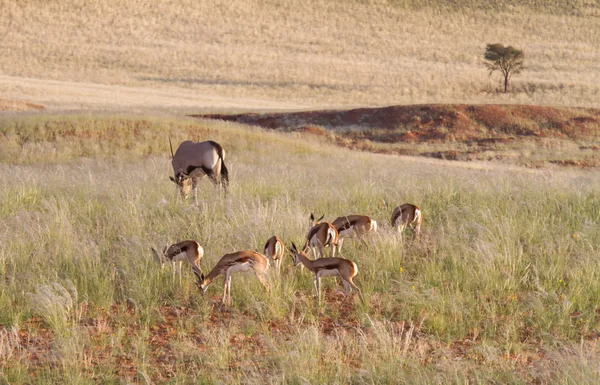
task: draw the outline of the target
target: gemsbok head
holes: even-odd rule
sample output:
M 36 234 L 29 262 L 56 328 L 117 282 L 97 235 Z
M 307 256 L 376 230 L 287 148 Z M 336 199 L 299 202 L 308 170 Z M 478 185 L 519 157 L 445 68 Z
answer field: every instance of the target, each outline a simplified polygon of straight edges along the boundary
M 275 235 L 274 235 L 268 239 L 264 247 L 264 255 L 274 264 L 276 268 L 278 273 L 280 274 L 281 264 L 283 260 L 284 250 L 285 252 L 285 246 L 281 239 Z
M 377 222 L 368 216 L 360 215 L 349 215 L 336 218 L 332 223 L 336 228 L 339 235 L 338 252 L 341 252 L 341 248 L 343 243 L 343 239 L 355 237 L 361 241 L 366 246 L 368 246 L 365 240 L 365 236 L 375 233 L 378 228 Z
M 201 272 L 194 271 L 197 278 L 197 285 L 203 294 L 207 289 L 218 276 L 224 275 L 224 287 L 223 291 L 222 304 L 231 304 L 231 275 L 236 272 L 252 271 L 256 276 L 261 284 L 269 291 L 268 278 L 269 261 L 267 257 L 253 251 L 244 250 L 233 253 L 224 255 L 206 276 Z
M 314 260 L 310 260 L 303 251 L 297 249 L 296 245 L 292 241 L 292 249 L 294 266 L 301 264 L 311 271 L 315 276 L 313 283 L 318 301 L 320 304 L 320 279 L 323 277 L 334 277 L 338 276 L 342 278 L 347 296 L 352 289 L 358 294 L 362 303 L 365 304 L 361 290 L 353 283 L 353 279 L 358 272 L 358 268 L 356 264 L 348 259 L 340 258 L 322 258 Z
M 174 154 L 171 145 L 172 164 L 174 175 L 169 179 L 176 184 L 180 195 L 183 199 L 187 199 L 192 190 L 194 191 L 195 203 L 198 204 L 197 193 L 197 184 L 206 174 L 215 185 L 221 185 L 226 193 L 229 179 L 228 174 L 228 170 L 225 165 L 224 160 L 225 153 L 221 145 L 213 141 L 193 142 L 188 140 L 181 143 Z
M 420 232 L 422 220 L 422 213 L 420 208 L 413 204 L 405 203 L 395 208 L 392 214 L 391 219 L 391 223 L 392 227 L 396 229 L 401 235 L 407 226 L 412 230 L 417 239 L 420 237 Z
M 199 243 L 193 240 L 186 240 L 181 242 L 167 246 L 166 245 L 160 254 L 156 249 L 152 248 L 152 251 L 155 257 L 164 269 L 165 264 L 171 264 L 173 283 L 175 279 L 175 267 L 178 265 L 179 282 L 181 286 L 181 276 L 182 262 L 186 261 L 191 265 L 193 272 L 201 272 L 199 264 L 204 254 L 204 250 Z
M 305 244 L 302 249 L 305 253 L 310 249 L 313 253 L 314 258 L 324 257 L 324 247 L 330 246 L 332 250 L 331 257 L 335 257 L 336 250 L 338 247 L 339 235 L 337 230 L 334 225 L 328 222 L 320 222 L 324 218 L 323 214 L 319 219 L 315 220 L 314 214 L 311 213 L 310 217 L 309 228 L 306 238 Z

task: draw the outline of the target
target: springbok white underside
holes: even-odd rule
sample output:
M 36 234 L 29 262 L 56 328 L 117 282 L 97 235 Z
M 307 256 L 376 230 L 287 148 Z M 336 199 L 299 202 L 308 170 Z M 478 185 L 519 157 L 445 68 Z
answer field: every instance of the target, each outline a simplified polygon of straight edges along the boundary
M 245 263 L 236 264 L 228 268 L 225 272 L 224 277 L 225 275 L 224 286 L 224 291 L 222 299 L 222 303 L 225 303 L 226 301 L 231 304 L 232 300 L 231 299 L 231 277 L 233 273 L 238 272 L 247 272 L 252 271 L 252 265 L 248 262 L 243 262 Z

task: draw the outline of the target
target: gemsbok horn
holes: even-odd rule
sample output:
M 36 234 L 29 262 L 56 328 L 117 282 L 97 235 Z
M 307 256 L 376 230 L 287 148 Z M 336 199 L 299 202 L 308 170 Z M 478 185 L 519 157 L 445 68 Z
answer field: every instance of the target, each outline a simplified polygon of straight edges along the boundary
M 204 250 L 199 243 L 193 240 L 186 240 L 164 248 L 161 254 L 156 249 L 152 248 L 153 253 L 160 263 L 163 268 L 168 262 L 171 266 L 173 283 L 175 279 L 175 266 L 178 265 L 179 282 L 181 286 L 181 278 L 182 262 L 187 260 L 194 272 L 201 272 L 199 264 L 204 254 Z
M 267 273 L 269 266 L 269 261 L 267 257 L 253 251 L 248 251 L 244 250 L 229 254 L 224 255 L 206 276 L 201 272 L 194 271 L 197 278 L 197 287 L 204 293 L 207 289 L 218 276 L 224 275 L 224 289 L 222 301 L 223 304 L 227 303 L 231 304 L 231 275 L 235 272 L 252 271 L 268 292 L 269 290 Z
M 178 186 L 179 192 L 182 198 L 187 199 L 191 191 L 194 190 L 195 203 L 198 205 L 197 191 L 197 184 L 206 174 L 214 184 L 223 186 L 226 194 L 229 178 L 227 169 L 224 162 L 225 152 L 219 144 L 213 141 L 193 142 L 188 140 L 181 143 L 172 157 L 172 164 L 174 175 L 169 178 Z
M 419 239 L 422 220 L 422 213 L 420 208 L 413 204 L 405 203 L 395 208 L 392 214 L 391 219 L 391 224 L 393 228 L 394 228 L 402 234 L 407 226 L 411 229 L 418 239 Z
M 316 276 L 313 282 L 318 301 L 320 304 L 320 279 L 323 277 L 334 277 L 339 276 L 343 281 L 347 295 L 353 290 L 358 294 L 362 303 L 365 304 L 361 290 L 353 283 L 353 279 L 358 272 L 358 266 L 353 262 L 343 258 L 324 258 L 313 260 L 308 259 L 304 251 L 299 251 L 292 241 L 292 248 L 294 264 L 296 267 L 301 263 Z

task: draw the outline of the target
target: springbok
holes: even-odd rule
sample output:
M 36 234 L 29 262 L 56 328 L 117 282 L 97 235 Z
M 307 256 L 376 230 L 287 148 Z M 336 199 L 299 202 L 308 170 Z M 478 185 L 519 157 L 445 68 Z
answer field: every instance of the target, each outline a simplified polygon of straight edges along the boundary
M 420 229 L 422 221 L 422 213 L 419 207 L 409 203 L 405 203 L 395 208 L 392 214 L 391 221 L 391 225 L 402 234 L 404 230 L 407 226 L 413 231 L 418 239 L 420 235 Z
M 276 268 L 278 273 L 280 274 L 281 263 L 282 263 L 285 246 L 279 237 L 275 235 L 268 239 L 264 247 L 264 254 L 269 260 L 273 262 Z
M 252 271 L 268 292 L 269 288 L 267 277 L 267 273 L 269 266 L 269 261 L 267 257 L 256 252 L 243 250 L 233 253 L 224 255 L 206 276 L 201 272 L 194 270 L 197 280 L 197 286 L 204 294 L 207 289 L 219 275 L 224 275 L 224 291 L 222 300 L 222 304 L 225 304 L 227 299 L 229 304 L 231 304 L 231 274 L 240 271 Z
M 361 290 L 353 283 L 353 279 L 358 272 L 358 266 L 353 262 L 343 258 L 324 258 L 313 260 L 308 259 L 304 251 L 299 251 L 292 241 L 292 247 L 294 266 L 297 266 L 301 263 L 316 276 L 313 282 L 315 289 L 318 302 L 320 302 L 320 278 L 325 277 L 334 277 L 338 276 L 342 279 L 346 291 L 346 295 L 350 294 L 351 289 L 358 293 L 360 299 L 363 304 L 365 303 Z
M 307 235 L 305 244 L 302 250 L 306 252 L 311 249 L 315 258 L 324 257 L 324 247 L 329 246 L 332 248 L 331 258 L 335 257 L 336 250 L 338 246 L 339 236 L 338 232 L 335 226 L 328 222 L 320 222 L 324 218 L 323 214 L 319 219 L 315 220 L 314 214 L 311 213 L 310 217 L 309 228 Z M 316 253 L 318 249 L 319 254 Z
M 201 272 L 199 264 L 204 254 L 204 250 L 199 243 L 193 240 L 186 240 L 164 248 L 161 255 L 156 249 L 152 248 L 153 253 L 160 263 L 163 268 L 168 262 L 171 266 L 173 283 L 175 279 L 175 267 L 177 263 L 178 265 L 179 282 L 181 286 L 181 279 L 182 261 L 187 260 L 191 266 L 194 272 Z
M 192 189 L 194 190 L 195 201 L 196 205 L 198 204 L 197 193 L 197 183 L 207 174 L 215 185 L 222 185 L 226 194 L 228 183 L 228 170 L 225 165 L 224 160 L 225 153 L 221 145 L 213 141 L 193 142 L 188 140 L 181 143 L 174 154 L 171 145 L 172 165 L 174 173 L 170 178 L 178 187 L 180 195 L 183 199 L 187 199 Z
M 377 222 L 368 216 L 358 215 L 349 215 L 336 218 L 332 223 L 337 230 L 339 235 L 338 251 L 340 253 L 344 238 L 350 238 L 356 236 L 363 244 L 367 246 L 364 236 L 370 233 L 376 232 L 378 228 Z

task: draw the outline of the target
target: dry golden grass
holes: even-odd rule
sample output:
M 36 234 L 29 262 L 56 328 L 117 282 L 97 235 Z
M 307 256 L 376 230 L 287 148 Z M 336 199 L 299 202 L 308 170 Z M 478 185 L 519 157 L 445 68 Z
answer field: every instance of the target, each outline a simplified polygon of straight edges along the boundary
M 330 146 L 294 133 L 269 132 L 225 122 L 104 115 L 39 114 L 0 120 L 0 297 L 0 384 L 96 383 L 393 384 L 507 384 L 597 384 L 600 353 L 600 262 L 598 258 L 600 207 L 596 194 L 600 187 L 600 171 L 532 170 L 489 163 L 457 162 L 364 153 Z M 293 267 L 286 255 L 281 278 L 272 277 L 272 291 L 267 294 L 253 276 L 236 274 L 232 283 L 233 306 L 219 307 L 222 278 L 200 296 L 188 266 L 184 270 L 182 287 L 172 284 L 170 271 L 161 271 L 148 248 L 181 239 L 197 239 L 206 250 L 201 269 L 209 270 L 224 253 L 242 249 L 260 249 L 267 238 L 276 233 L 288 244 L 302 242 L 311 210 L 332 219 L 349 212 L 369 214 L 380 223 L 373 248 L 348 239 L 343 255 L 359 265 L 357 281 L 369 305 L 361 306 L 356 298 L 343 299 L 331 278 L 323 282 L 324 304 L 315 305 L 311 275 Z M 200 206 L 175 201 L 166 137 L 170 135 L 175 145 L 186 138 L 214 139 L 224 146 L 232 182 L 227 199 L 215 198 L 216 189 L 206 180 L 199 185 Z M 413 201 L 424 210 L 422 241 L 400 240 L 387 223 L 394 205 Z
M 14 99 L 28 99 L 57 108 L 139 109 L 165 107 L 169 109 L 282 109 L 450 102 L 489 103 L 516 103 L 579 106 L 598 106 L 600 83 L 600 27 L 597 4 L 581 2 L 578 10 L 565 9 L 566 15 L 542 13 L 527 8 L 507 7 L 497 10 L 468 6 L 458 10 L 412 9 L 380 2 L 368 4 L 346 1 L 285 2 L 270 0 L 258 4 L 244 0 L 193 2 L 179 0 L 161 1 L 95 1 L 56 0 L 51 2 L 2 0 L 0 4 L 0 50 L 0 95 Z M 527 70 L 514 78 L 514 92 L 508 95 L 498 93 L 500 79 L 488 76 L 483 64 L 484 45 L 494 42 L 508 43 L 525 51 Z M 96 83 L 109 87 L 99 89 Z

